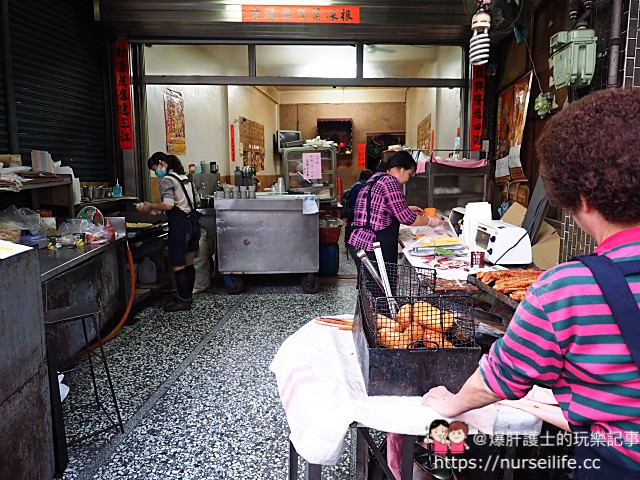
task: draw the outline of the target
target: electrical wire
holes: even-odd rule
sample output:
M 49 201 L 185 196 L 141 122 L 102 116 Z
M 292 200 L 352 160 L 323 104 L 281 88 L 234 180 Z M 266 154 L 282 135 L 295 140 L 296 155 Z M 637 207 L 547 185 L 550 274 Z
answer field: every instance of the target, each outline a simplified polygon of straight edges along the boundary
M 533 227 L 533 222 L 531 226 L 525 232 L 513 245 L 504 252 L 502 254 L 497 260 L 492 263 L 498 264 L 501 259 L 509 252 L 515 248 L 527 235 L 530 235 L 531 231 L 530 231 Z M 534 219 L 539 214 L 540 210 L 545 202 L 539 202 L 534 211 Z
M 127 259 L 130 276 L 130 280 L 129 299 L 124 313 L 121 318 L 112 331 L 104 337 L 91 343 L 81 352 L 94 350 L 114 338 L 115 336 L 120 330 L 128 318 L 132 308 L 135 295 L 135 274 L 133 258 L 128 242 L 125 241 Z

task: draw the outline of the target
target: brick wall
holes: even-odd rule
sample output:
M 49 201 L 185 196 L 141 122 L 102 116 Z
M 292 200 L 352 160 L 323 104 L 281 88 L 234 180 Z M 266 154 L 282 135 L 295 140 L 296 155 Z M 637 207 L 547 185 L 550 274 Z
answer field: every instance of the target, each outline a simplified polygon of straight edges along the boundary
M 567 212 L 563 212 L 561 234 L 561 245 L 559 261 L 564 263 L 575 256 L 586 255 L 592 253 L 596 246 L 595 239 L 582 230 L 575 222 L 575 220 Z
M 628 0 L 624 2 L 622 33 L 621 37 L 627 41 L 620 47 L 623 51 L 623 86 L 627 87 L 636 86 L 640 86 L 640 49 L 638 43 L 638 31 L 640 12 L 640 0 Z

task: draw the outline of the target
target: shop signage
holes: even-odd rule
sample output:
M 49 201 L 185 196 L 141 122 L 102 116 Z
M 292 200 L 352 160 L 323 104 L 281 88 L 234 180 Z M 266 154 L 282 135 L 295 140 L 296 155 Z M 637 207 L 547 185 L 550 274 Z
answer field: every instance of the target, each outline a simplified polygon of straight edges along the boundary
M 356 6 L 308 6 L 266 5 L 242 5 L 242 22 L 265 23 L 298 23 L 321 24 L 360 24 L 360 7 Z
M 480 151 L 482 142 L 484 108 L 485 86 L 485 65 L 474 65 L 472 74 L 471 106 L 470 151 Z
M 125 150 L 134 149 L 130 84 L 129 61 L 128 44 L 126 40 L 116 40 L 114 47 L 114 63 L 117 111 L 117 128 L 120 148 Z
M 322 179 L 321 152 L 312 152 L 310 153 L 302 153 L 303 167 L 303 177 L 308 180 L 317 179 Z

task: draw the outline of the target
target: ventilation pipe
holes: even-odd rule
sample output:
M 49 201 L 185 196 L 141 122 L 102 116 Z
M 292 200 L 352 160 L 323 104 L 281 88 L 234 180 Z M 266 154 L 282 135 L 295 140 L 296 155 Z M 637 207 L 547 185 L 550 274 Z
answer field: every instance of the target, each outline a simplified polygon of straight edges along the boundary
M 621 41 L 620 38 L 622 18 L 622 0 L 613 0 L 612 7 L 612 20 L 610 42 L 608 75 L 607 84 L 607 88 L 618 88 L 618 71 L 619 65 L 620 45 Z

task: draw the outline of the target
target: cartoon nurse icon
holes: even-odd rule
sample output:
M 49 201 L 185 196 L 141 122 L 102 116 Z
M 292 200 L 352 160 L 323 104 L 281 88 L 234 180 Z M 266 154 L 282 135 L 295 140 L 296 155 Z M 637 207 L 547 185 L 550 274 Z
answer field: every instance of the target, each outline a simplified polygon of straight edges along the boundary
M 446 456 L 448 452 L 448 446 L 449 442 L 448 438 L 449 424 L 445 419 L 436 419 L 429 425 L 427 436 L 424 440 L 424 443 L 432 445 L 432 450 L 435 455 Z
M 448 431 L 448 435 L 450 450 L 451 455 L 462 455 L 469 447 L 464 440 L 465 440 L 468 434 L 468 426 L 463 422 L 457 421 L 453 421 L 449 426 Z

